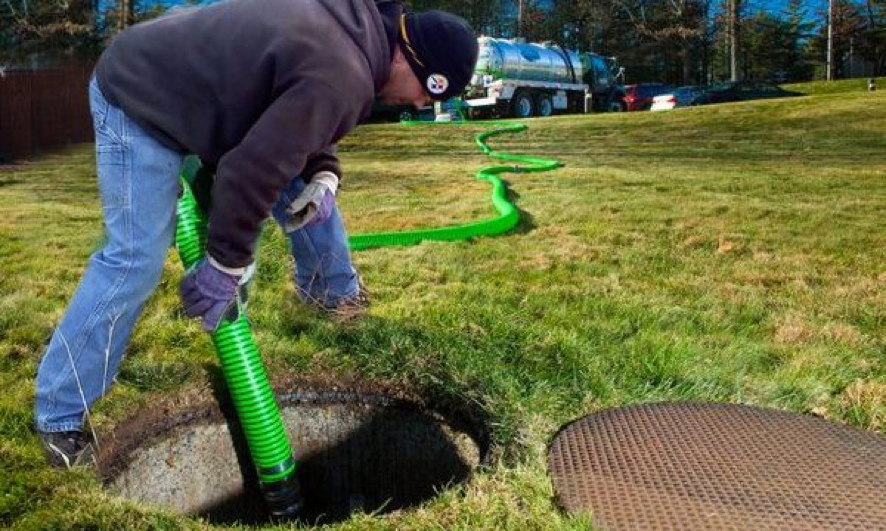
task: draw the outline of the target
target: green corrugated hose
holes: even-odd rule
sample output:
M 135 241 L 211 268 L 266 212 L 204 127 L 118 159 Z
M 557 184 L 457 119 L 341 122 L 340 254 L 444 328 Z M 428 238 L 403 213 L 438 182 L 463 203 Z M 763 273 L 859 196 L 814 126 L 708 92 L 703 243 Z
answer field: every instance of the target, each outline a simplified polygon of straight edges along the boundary
M 443 227 L 393 232 L 371 233 L 353 235 L 349 239 L 350 249 L 361 250 L 375 247 L 399 245 L 413 245 L 425 240 L 454 241 L 467 239 L 479 236 L 493 236 L 512 230 L 519 221 L 519 211 L 507 198 L 505 185 L 497 175 L 512 172 L 544 172 L 560 167 L 561 162 L 551 159 L 502 153 L 492 150 L 485 141 L 492 136 L 508 132 L 519 132 L 528 128 L 525 124 L 511 122 L 469 122 L 470 125 L 486 123 L 496 127 L 475 136 L 476 143 L 483 153 L 497 159 L 517 163 L 513 165 L 501 165 L 484 167 L 476 173 L 476 178 L 489 181 L 492 185 L 492 203 L 499 216 L 476 222 Z M 403 122 L 408 125 L 429 125 L 433 124 L 446 125 L 455 125 L 462 122 Z
M 238 310 L 236 318 L 224 319 L 212 338 L 220 359 L 223 374 L 240 420 L 259 479 L 262 491 L 273 516 L 288 518 L 296 516 L 301 509 L 302 501 L 295 475 L 296 465 L 277 404 L 247 321 L 245 303 Z M 497 128 L 478 134 L 475 140 L 481 151 L 495 158 L 519 164 L 483 167 L 476 175 L 478 179 L 490 181 L 492 185 L 492 203 L 499 216 L 477 222 L 446 227 L 395 232 L 359 234 L 349 238 L 350 247 L 355 250 L 394 245 L 412 245 L 424 240 L 462 240 L 479 236 L 497 235 L 512 229 L 519 221 L 519 211 L 507 199 L 505 185 L 497 175 L 509 172 L 541 172 L 560 167 L 556 160 L 494 152 L 486 143 L 487 138 L 505 132 L 518 132 L 527 129 L 524 124 L 491 122 Z M 176 245 L 185 268 L 190 268 L 205 256 L 208 219 L 199 206 L 186 177 L 182 176 L 183 191 L 177 210 Z M 241 292 L 245 301 L 245 288 Z
M 295 517 L 300 510 L 302 503 L 295 475 L 295 462 L 278 407 L 266 374 L 247 319 L 245 304 L 239 307 L 236 318 L 224 318 L 211 337 L 220 358 L 222 371 L 240 421 L 259 478 L 261 489 L 272 515 L 283 518 Z M 207 233 L 207 217 L 200 209 L 187 180 L 182 177 L 183 193 L 179 201 L 177 212 L 176 245 L 185 268 L 190 268 L 204 257 Z M 245 288 L 241 288 L 241 300 L 245 302 Z

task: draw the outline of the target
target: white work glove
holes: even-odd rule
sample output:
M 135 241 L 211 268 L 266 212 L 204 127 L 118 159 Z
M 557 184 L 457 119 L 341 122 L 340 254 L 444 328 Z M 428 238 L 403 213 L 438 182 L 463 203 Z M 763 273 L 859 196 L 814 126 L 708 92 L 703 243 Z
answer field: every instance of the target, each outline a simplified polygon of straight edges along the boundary
M 331 214 L 335 203 L 335 195 L 337 191 L 339 180 L 336 174 L 330 171 L 316 172 L 302 193 L 286 208 L 287 217 L 283 228 L 288 233 L 304 228 L 321 223 L 327 220 Z

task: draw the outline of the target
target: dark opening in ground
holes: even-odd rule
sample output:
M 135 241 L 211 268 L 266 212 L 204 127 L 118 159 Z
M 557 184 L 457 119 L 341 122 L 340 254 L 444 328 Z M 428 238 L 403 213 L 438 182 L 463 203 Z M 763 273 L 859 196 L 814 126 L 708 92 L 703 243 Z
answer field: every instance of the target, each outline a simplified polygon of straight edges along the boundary
M 298 462 L 297 472 L 307 501 L 303 522 L 328 523 L 343 520 L 356 511 L 381 513 L 410 507 L 433 497 L 441 490 L 467 480 L 472 470 L 482 462 L 486 452 L 486 431 L 462 413 L 444 413 L 401 398 L 340 389 L 304 388 L 278 395 L 288 434 Z M 107 487 L 129 499 L 162 506 L 183 514 L 201 516 L 216 524 L 259 524 L 271 521 L 263 502 L 245 441 L 230 407 L 211 403 L 168 411 L 149 411 L 128 421 L 103 438 L 98 467 Z

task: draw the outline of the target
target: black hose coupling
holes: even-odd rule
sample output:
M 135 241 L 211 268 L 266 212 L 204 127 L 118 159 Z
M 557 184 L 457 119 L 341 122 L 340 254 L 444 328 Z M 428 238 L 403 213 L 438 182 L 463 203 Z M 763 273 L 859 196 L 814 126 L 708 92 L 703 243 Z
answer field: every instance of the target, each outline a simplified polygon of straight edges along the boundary
M 262 494 L 272 518 L 282 520 L 292 520 L 297 518 L 301 514 L 304 507 L 304 500 L 302 495 L 300 486 L 295 473 L 286 478 L 271 482 L 260 482 L 260 486 Z

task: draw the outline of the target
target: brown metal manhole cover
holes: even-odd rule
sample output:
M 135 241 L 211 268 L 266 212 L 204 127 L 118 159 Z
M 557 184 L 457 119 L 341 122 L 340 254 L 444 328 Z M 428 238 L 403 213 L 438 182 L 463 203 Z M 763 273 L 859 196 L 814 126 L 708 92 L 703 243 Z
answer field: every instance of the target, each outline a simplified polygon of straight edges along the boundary
M 886 530 L 886 437 L 812 417 L 759 408 L 727 404 L 663 403 L 611 409 L 579 419 L 565 427 L 554 439 L 548 460 L 558 501 L 572 514 L 589 512 L 596 527 L 605 530 L 737 530 L 798 529 Z

